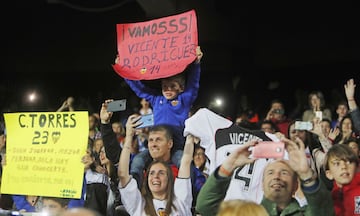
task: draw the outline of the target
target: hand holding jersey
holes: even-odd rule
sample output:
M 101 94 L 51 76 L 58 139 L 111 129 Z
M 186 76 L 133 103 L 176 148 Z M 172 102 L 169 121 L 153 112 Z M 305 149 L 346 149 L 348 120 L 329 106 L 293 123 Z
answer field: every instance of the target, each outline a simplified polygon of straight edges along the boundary
M 205 148 L 205 153 L 210 160 L 209 171 L 210 175 L 217 167 L 221 165 L 228 156 L 232 152 L 240 146 L 252 140 L 265 141 L 280 141 L 274 134 L 265 133 L 259 130 L 255 131 L 250 130 L 238 126 L 231 121 L 205 108 L 202 108 L 189 118 L 185 122 L 184 136 L 191 134 L 200 138 L 200 145 Z M 240 199 L 251 200 L 260 203 L 263 197 L 262 182 L 262 173 L 264 168 L 272 159 L 261 158 L 256 160 L 254 163 L 247 164 L 241 168 L 237 168 L 233 173 L 231 182 L 226 195 L 225 200 L 234 199 Z M 285 152 L 285 158 L 288 156 Z

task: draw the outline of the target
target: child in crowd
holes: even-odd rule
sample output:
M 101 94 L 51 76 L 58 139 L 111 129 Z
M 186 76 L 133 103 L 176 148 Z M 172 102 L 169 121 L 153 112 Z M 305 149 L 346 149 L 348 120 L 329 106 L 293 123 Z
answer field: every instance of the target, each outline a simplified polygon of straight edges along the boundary
M 344 142 L 344 144 L 349 146 L 359 158 L 360 160 L 360 140 L 356 138 L 352 138 L 354 137 L 350 138 Z
M 43 206 L 42 207 L 42 213 L 43 211 L 44 215 L 53 216 L 58 216 L 65 211 L 68 207 L 69 199 L 67 198 L 49 197 L 42 197 Z
M 326 173 L 326 177 L 334 181 L 332 192 L 332 196 L 334 205 L 334 209 L 337 216 L 341 216 L 360 215 L 360 172 L 357 172 L 357 168 L 359 164 L 359 158 L 354 152 L 348 145 L 340 144 L 334 144 L 329 150 L 326 155 L 324 163 L 324 168 Z
M 184 138 L 183 133 L 185 121 L 188 118 L 190 110 L 198 94 L 200 77 L 200 61 L 203 55 L 199 45 L 196 49 L 196 59 L 191 67 L 185 84 L 185 79 L 182 73 L 169 77 L 161 79 L 161 94 L 157 93 L 155 90 L 145 86 L 140 80 L 134 80 L 124 79 L 137 96 L 148 101 L 153 109 L 154 121 L 154 125 L 162 124 L 166 124 L 172 129 L 173 135 L 174 145 L 172 149 L 172 162 L 179 167 L 184 145 L 185 138 Z M 151 160 L 148 149 L 137 154 L 132 161 L 130 173 L 140 182 L 142 178 L 142 174 L 145 167 Z M 117 64 L 118 58 L 115 61 Z

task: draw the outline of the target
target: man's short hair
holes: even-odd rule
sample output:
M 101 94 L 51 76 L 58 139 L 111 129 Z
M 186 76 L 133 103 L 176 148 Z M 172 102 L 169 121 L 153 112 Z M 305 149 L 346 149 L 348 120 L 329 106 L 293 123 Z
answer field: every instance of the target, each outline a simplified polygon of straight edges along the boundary
M 289 167 L 290 171 L 291 170 L 293 174 L 293 180 L 296 181 L 298 180 L 298 175 L 290 166 L 286 161 L 287 160 L 282 159 L 279 159 L 272 161 L 268 163 L 267 164 L 264 169 L 263 172 L 263 180 L 264 178 L 265 175 L 264 175 L 267 168 L 270 164 L 276 163 L 280 163 L 284 164 Z
M 149 128 L 149 135 L 152 132 L 164 131 L 165 133 L 165 135 L 168 140 L 173 139 L 173 134 L 171 129 L 168 125 L 164 124 L 158 124 L 160 125 L 155 125 Z

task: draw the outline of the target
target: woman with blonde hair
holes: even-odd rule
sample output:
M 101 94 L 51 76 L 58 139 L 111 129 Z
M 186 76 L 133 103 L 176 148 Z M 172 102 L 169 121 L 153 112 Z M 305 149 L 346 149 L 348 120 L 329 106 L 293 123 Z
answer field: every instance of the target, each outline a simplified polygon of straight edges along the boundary
M 236 199 L 237 200 L 231 200 L 223 201 L 220 206 L 219 212 L 218 212 L 217 216 L 267 216 L 269 215 L 266 210 L 263 206 L 252 201 Z

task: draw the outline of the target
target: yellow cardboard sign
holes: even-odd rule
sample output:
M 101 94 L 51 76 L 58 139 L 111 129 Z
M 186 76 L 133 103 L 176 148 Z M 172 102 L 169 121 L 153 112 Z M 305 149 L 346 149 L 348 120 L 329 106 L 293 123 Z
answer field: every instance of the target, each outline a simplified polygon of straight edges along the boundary
M 10 194 L 48 196 L 70 198 L 80 198 L 82 189 L 84 173 L 84 165 L 80 159 L 85 155 L 88 141 L 89 124 L 88 121 L 88 112 L 84 111 L 77 112 L 37 112 L 15 113 L 8 113 L 4 114 L 7 134 L 6 139 L 6 164 L 3 169 L 3 173 L 1 185 L 1 194 Z

